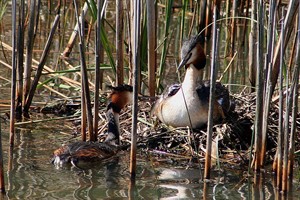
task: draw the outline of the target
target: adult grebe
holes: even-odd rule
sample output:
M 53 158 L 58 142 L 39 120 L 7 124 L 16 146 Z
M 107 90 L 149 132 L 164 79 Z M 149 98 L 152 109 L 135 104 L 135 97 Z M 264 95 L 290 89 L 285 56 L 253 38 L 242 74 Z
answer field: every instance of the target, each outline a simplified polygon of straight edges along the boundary
M 182 84 L 176 84 L 169 87 L 166 93 L 163 94 L 155 103 L 152 109 L 152 114 L 156 115 L 162 123 L 175 127 L 184 127 L 188 126 L 191 128 L 201 128 L 207 123 L 208 115 L 209 94 L 210 92 L 209 81 L 202 82 L 199 78 L 200 74 L 200 70 L 204 68 L 206 64 L 206 57 L 203 48 L 201 47 L 200 36 L 194 36 L 183 44 L 181 52 L 181 61 L 178 67 L 178 70 L 184 66 L 186 69 L 186 73 Z M 217 121 L 224 118 L 224 114 L 228 111 L 230 106 L 229 97 L 229 92 L 221 83 L 217 82 L 215 92 L 216 99 L 214 103 L 213 120 Z
M 110 102 L 107 107 L 107 111 L 106 114 L 108 122 L 108 134 L 106 139 L 103 143 L 95 142 L 87 142 L 81 141 L 65 145 L 54 151 L 52 161 L 53 165 L 60 166 L 66 163 L 72 163 L 72 165 L 77 167 L 77 161 L 100 161 L 111 157 L 115 155 L 120 149 L 119 144 L 119 137 L 120 133 L 119 124 L 119 114 L 122 109 L 128 104 L 132 102 L 132 86 L 126 85 L 124 84 L 117 87 L 111 87 L 112 91 L 109 97 L 110 98 Z

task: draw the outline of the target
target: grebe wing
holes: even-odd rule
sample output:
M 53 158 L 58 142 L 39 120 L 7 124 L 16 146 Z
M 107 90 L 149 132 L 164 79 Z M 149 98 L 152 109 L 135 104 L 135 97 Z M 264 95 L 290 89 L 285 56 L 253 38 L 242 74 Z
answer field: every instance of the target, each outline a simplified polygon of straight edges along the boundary
M 230 98 L 228 89 L 223 85 L 219 82 L 216 82 L 215 85 L 215 97 L 216 101 L 220 104 L 224 112 L 228 112 L 230 108 Z M 210 88 L 210 82 L 211 81 L 207 80 L 199 84 L 196 89 L 199 99 L 203 102 L 209 102 Z

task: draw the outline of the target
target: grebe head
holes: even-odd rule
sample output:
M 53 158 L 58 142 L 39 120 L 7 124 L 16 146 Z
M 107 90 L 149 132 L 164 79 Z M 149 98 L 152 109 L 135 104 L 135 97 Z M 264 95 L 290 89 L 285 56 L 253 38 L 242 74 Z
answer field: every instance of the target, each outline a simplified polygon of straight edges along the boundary
M 110 102 L 107 107 L 107 112 L 106 114 L 108 122 L 108 136 L 107 136 L 105 141 L 106 143 L 110 143 L 114 145 L 119 145 L 120 140 L 119 137 L 120 133 L 119 122 L 119 114 L 122 109 L 127 105 L 132 103 L 132 95 L 133 87 L 129 85 L 124 84 L 116 87 L 110 87 L 112 91 L 110 95 L 109 94 Z
M 133 90 L 132 86 L 124 84 L 123 84 L 116 87 L 110 86 L 110 87 L 112 91 L 110 95 L 109 94 L 110 102 L 108 106 L 108 109 L 112 108 L 114 111 L 115 112 L 119 113 L 125 106 L 132 103 L 132 94 Z
M 181 53 L 181 61 L 178 67 L 178 70 L 184 66 L 187 68 L 192 64 L 196 67 L 195 68 L 199 70 L 204 68 L 206 64 L 206 57 L 203 49 L 201 45 L 202 41 L 202 36 L 198 35 L 195 35 L 197 36 L 193 36 L 190 40 L 185 41 L 182 46 Z

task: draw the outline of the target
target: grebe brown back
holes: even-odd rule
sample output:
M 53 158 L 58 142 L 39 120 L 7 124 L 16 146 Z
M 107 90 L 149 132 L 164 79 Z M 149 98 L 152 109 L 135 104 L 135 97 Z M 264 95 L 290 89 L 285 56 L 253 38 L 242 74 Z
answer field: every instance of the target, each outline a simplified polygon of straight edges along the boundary
M 59 167 L 66 163 L 70 163 L 75 166 L 77 166 L 78 161 L 89 161 L 87 162 L 96 161 L 100 161 L 111 157 L 115 155 L 120 149 L 119 142 L 120 142 L 119 135 L 120 137 L 119 118 L 119 114 L 122 109 L 128 104 L 132 103 L 132 86 L 126 85 L 124 84 L 117 87 L 111 87 L 112 91 L 109 97 L 110 98 L 110 102 L 107 107 L 107 111 L 106 114 L 108 122 L 108 135 L 103 143 L 97 142 L 88 142 L 80 141 L 73 143 L 65 145 L 61 147 L 54 151 L 52 161 L 53 164 Z
M 188 126 L 191 128 L 202 128 L 207 122 L 208 116 L 209 96 L 210 90 L 209 85 L 209 81 L 202 82 L 204 81 L 199 80 L 200 74 L 200 70 L 204 68 L 206 64 L 206 57 L 203 49 L 201 46 L 201 40 L 200 36 L 196 36 L 183 43 L 181 54 L 181 61 L 177 69 L 179 69 L 185 66 L 186 70 L 185 76 L 182 84 L 177 84 L 170 86 L 167 90 L 155 103 L 152 109 L 152 114 L 156 115 L 162 123 L 175 127 L 184 127 Z M 216 121 L 225 118 L 225 114 L 229 109 L 230 104 L 228 91 L 221 83 L 217 82 L 216 85 L 216 99 L 214 103 L 213 119 Z

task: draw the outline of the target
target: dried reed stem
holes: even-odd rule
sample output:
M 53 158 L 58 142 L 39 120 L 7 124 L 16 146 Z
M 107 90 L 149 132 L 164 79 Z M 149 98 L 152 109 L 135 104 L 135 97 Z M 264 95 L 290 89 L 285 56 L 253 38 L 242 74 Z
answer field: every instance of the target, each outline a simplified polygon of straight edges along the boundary
M 84 93 L 85 103 L 85 104 L 87 111 L 87 115 L 88 131 L 90 138 L 91 141 L 94 141 L 95 135 L 93 132 L 94 131 L 93 126 L 93 119 L 91 107 L 91 103 L 89 87 L 88 80 L 87 70 L 85 58 L 85 53 L 83 36 L 84 32 L 82 29 L 84 28 L 83 23 L 84 19 L 82 17 L 80 22 L 78 13 L 76 0 L 74 0 L 75 11 L 78 25 L 79 29 L 79 38 L 80 42 L 79 43 L 80 57 L 82 77 L 83 84 L 82 85 L 82 89 Z
M 18 55 L 17 74 L 18 79 L 17 82 L 17 94 L 16 113 L 16 117 L 20 119 L 22 115 L 23 94 L 23 81 L 24 63 L 23 65 L 24 59 L 24 34 L 25 26 L 24 28 L 25 20 L 25 0 L 21 0 L 20 6 L 19 10 L 20 10 L 19 18 L 18 35 Z
M 116 3 L 116 70 L 116 84 L 118 85 L 123 84 L 124 80 L 124 61 L 123 63 L 124 57 L 124 34 L 123 29 L 124 31 L 123 14 L 123 1 L 121 0 L 117 0 Z
M 96 32 L 96 36 L 95 41 L 96 39 L 95 46 L 95 84 L 94 103 L 94 118 L 93 120 L 94 136 L 93 140 L 96 141 L 97 139 L 98 128 L 99 114 L 99 96 L 100 82 L 102 82 L 101 77 L 100 69 L 101 57 L 100 53 L 101 47 L 101 37 L 102 19 L 101 15 L 102 7 L 102 1 L 98 0 L 97 3 L 97 13 Z
M 249 37 L 249 58 L 248 56 L 249 64 L 249 80 L 252 87 L 251 88 L 251 92 L 255 91 L 254 90 L 253 88 L 254 88 L 256 80 L 255 78 L 256 70 L 256 61 L 255 63 L 256 57 L 256 53 L 255 49 L 256 37 L 257 28 L 255 22 L 257 18 L 257 0 L 252 0 L 251 3 L 251 11 L 252 9 L 251 16 L 251 25 Z
M 155 2 L 151 0 L 147 0 L 147 27 L 148 47 L 148 79 L 149 95 L 154 98 L 156 87 L 155 82 L 156 76 L 155 76 L 157 64 L 156 63 L 156 50 L 155 52 L 156 44 L 156 19 Z
M 14 144 L 15 126 L 15 108 L 16 88 L 16 1 L 14 0 L 12 2 L 12 69 L 11 88 L 11 98 L 10 117 L 10 145 L 12 148 Z
M 73 30 L 72 34 L 69 39 L 67 46 L 64 51 L 63 54 L 64 57 L 68 57 L 71 52 L 75 42 L 75 40 L 78 34 L 79 29 L 79 25 L 77 24 L 80 22 L 77 22 L 74 28 L 74 32 Z M 88 5 L 85 1 L 83 8 L 82 9 L 83 16 L 82 14 L 79 18 L 81 21 L 81 18 L 85 18 L 85 16 L 88 10 Z
M 262 129 L 263 109 L 264 87 L 263 76 L 264 78 L 263 69 L 263 37 L 264 37 L 263 30 L 264 32 L 263 25 L 264 27 L 263 20 L 263 1 L 261 0 L 259 1 L 258 14 L 258 24 L 257 22 L 258 30 L 258 34 L 257 59 L 257 63 L 256 84 L 256 107 L 255 114 L 256 112 L 255 119 L 255 170 L 256 172 L 260 172 L 261 167 L 262 168 L 261 164 L 262 138 Z
M 131 180 L 134 181 L 136 176 L 136 158 L 137 144 L 136 146 L 137 138 L 137 125 L 138 103 L 138 92 L 139 88 L 138 87 L 139 83 L 138 76 L 139 78 L 140 64 L 139 46 L 140 40 L 140 17 L 141 13 L 140 8 L 140 0 L 132 0 L 131 3 L 131 15 L 132 27 L 131 33 L 132 33 L 131 37 L 132 47 L 133 75 L 133 97 L 132 118 L 132 122 L 131 143 L 130 162 L 130 166 Z
M 283 142 L 283 97 L 283 65 L 284 45 L 284 36 L 283 32 L 285 29 L 284 23 L 282 23 L 281 26 L 281 30 L 280 41 L 281 39 L 280 46 L 280 63 L 279 68 L 280 66 L 279 73 L 279 119 L 279 123 L 278 128 L 279 128 L 278 132 L 277 160 L 277 171 L 276 169 L 277 175 L 277 186 L 280 191 L 282 187 L 282 172 L 283 154 L 282 150 Z
M 294 27 L 293 24 L 296 13 L 299 3 L 297 0 L 290 0 L 289 3 L 286 16 L 284 22 L 285 31 L 280 33 L 281 34 L 283 34 L 284 42 L 285 44 L 284 49 L 285 49 L 287 45 L 290 38 L 291 33 Z M 271 95 L 273 95 L 274 90 L 277 83 L 278 75 L 279 75 L 280 61 L 280 56 L 281 40 L 279 40 L 275 49 L 274 55 L 272 59 L 273 59 L 272 78 L 271 77 L 272 86 L 271 91 Z
M 210 89 L 209 104 L 208 117 L 207 138 L 206 146 L 205 163 L 204 177 L 205 179 L 209 179 L 210 178 L 211 160 L 212 140 L 213 126 L 213 115 L 215 95 L 215 84 L 217 73 L 217 65 L 216 63 L 218 55 L 218 36 L 216 20 L 217 16 L 216 4 L 214 7 L 213 28 L 213 32 L 212 51 L 211 68 Z
M 28 29 L 28 33 L 27 37 L 28 39 L 26 47 L 26 58 L 24 72 L 24 78 L 23 93 L 23 97 L 24 105 L 26 100 L 30 89 L 31 79 L 32 59 L 33 50 L 34 36 L 34 24 L 36 8 L 35 9 L 36 1 L 37 0 L 32 0 L 31 2 L 30 0 L 29 20 Z
M 47 57 L 50 50 L 50 46 L 51 46 L 54 35 L 55 32 L 58 25 L 59 19 L 60 19 L 60 15 L 56 15 L 55 19 L 53 24 L 49 35 L 44 49 L 41 56 L 40 61 L 38 65 L 35 76 L 30 89 L 26 100 L 25 101 L 23 111 L 27 114 L 29 110 L 30 105 L 31 105 L 34 94 L 40 78 L 42 74 L 43 69 L 46 62 Z

